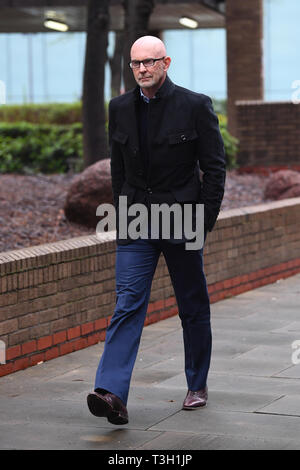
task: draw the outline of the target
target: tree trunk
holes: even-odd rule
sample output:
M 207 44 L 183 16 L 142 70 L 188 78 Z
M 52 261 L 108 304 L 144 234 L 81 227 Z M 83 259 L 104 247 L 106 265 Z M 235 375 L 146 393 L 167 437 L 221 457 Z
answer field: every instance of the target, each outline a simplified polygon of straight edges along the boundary
M 116 32 L 115 39 L 114 55 L 109 60 L 110 67 L 111 71 L 111 98 L 119 95 L 121 87 L 122 69 L 122 60 L 124 44 L 124 31 Z
M 86 167 L 102 159 L 107 158 L 108 149 L 106 129 L 105 125 L 106 119 L 105 103 L 104 96 L 105 67 L 107 56 L 109 13 L 108 8 L 109 0 L 89 0 L 88 5 L 87 32 L 84 70 L 83 85 L 83 101 L 82 105 L 83 137 L 84 167 Z
M 123 68 L 124 85 L 126 91 L 136 86 L 136 83 L 131 70 L 127 65 L 130 60 L 130 50 L 132 45 L 135 40 L 142 36 L 149 34 L 148 28 L 148 24 L 150 16 L 154 7 L 154 0 L 125 0 L 124 4 L 125 12 L 125 23 L 124 27 L 125 31 L 125 38 L 123 58 L 124 70 Z

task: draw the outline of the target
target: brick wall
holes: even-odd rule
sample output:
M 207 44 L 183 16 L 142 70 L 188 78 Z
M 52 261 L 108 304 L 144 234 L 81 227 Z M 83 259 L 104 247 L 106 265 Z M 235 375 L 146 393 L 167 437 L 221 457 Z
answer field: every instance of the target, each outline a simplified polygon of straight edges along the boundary
M 238 157 L 238 162 L 241 167 L 268 167 L 272 169 L 287 168 L 295 168 L 300 170 L 300 106 L 289 102 L 240 101 L 236 103 L 237 125 L 237 136 L 240 141 L 240 145 Z
M 101 241 L 94 236 L 81 237 L 45 245 L 7 252 L 0 254 L 0 339 L 6 344 L 6 364 L 0 365 L 0 376 L 16 371 L 105 340 L 105 331 L 115 306 L 114 279 L 115 249 L 114 233 L 103 234 Z M 205 246 L 205 269 L 211 301 L 214 302 L 293 274 L 300 271 L 300 197 L 253 207 L 221 212 L 215 228 L 208 236 Z M 155 275 L 145 325 L 178 314 L 174 293 L 163 257 L 161 255 Z
M 263 39 L 263 0 L 226 0 L 226 30 L 227 64 L 227 93 L 228 97 L 227 104 L 228 126 L 230 132 L 236 137 L 236 121 L 237 123 L 235 104 L 236 100 L 256 100 L 263 99 L 263 51 L 262 47 Z

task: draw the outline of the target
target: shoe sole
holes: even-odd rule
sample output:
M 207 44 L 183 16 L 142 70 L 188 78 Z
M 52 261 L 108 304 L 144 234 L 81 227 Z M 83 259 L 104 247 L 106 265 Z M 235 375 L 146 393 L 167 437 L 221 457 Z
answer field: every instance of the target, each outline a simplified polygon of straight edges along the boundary
M 204 403 L 204 404 L 192 407 L 184 406 L 183 405 L 182 410 L 196 410 L 200 408 L 202 408 L 206 406 L 206 403 Z
M 87 402 L 90 412 L 94 415 L 98 417 L 106 417 L 111 424 L 122 425 L 128 423 L 128 418 L 124 417 L 122 414 L 117 411 L 113 410 L 113 409 L 105 400 L 98 396 L 94 394 L 89 394 L 87 398 Z

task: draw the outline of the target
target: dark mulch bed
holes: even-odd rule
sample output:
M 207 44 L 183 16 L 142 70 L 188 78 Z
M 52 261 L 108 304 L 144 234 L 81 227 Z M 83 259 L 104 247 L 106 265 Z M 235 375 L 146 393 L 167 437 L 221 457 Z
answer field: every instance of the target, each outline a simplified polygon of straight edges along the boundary
M 69 222 L 64 215 L 63 207 L 67 191 L 75 175 L 70 174 L 62 175 L 32 175 L 0 174 L 0 252 L 12 250 L 61 240 L 74 237 L 95 233 L 95 229 L 91 229 Z M 259 175 L 247 174 L 240 175 L 235 171 L 229 171 L 227 175 L 224 199 L 220 210 L 224 210 L 263 203 L 264 202 L 263 193 L 268 177 Z

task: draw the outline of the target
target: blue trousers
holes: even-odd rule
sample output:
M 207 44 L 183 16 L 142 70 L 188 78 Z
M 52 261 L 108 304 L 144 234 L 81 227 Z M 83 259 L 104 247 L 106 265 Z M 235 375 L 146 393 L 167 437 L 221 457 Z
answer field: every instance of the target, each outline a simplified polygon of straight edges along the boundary
M 205 387 L 210 363 L 211 351 L 211 340 L 210 307 L 205 276 L 203 270 L 203 249 L 197 250 L 185 250 L 185 243 L 173 244 L 165 240 L 153 240 L 139 239 L 127 245 L 117 245 L 116 258 L 116 305 L 110 324 L 107 329 L 104 350 L 96 374 L 95 389 L 100 388 L 105 389 L 118 396 L 126 406 L 128 398 L 131 377 L 139 346 L 150 295 L 152 281 L 161 251 L 163 253 L 169 272 L 175 294 L 182 326 L 185 358 L 185 372 L 188 389 L 194 391 L 199 390 Z

